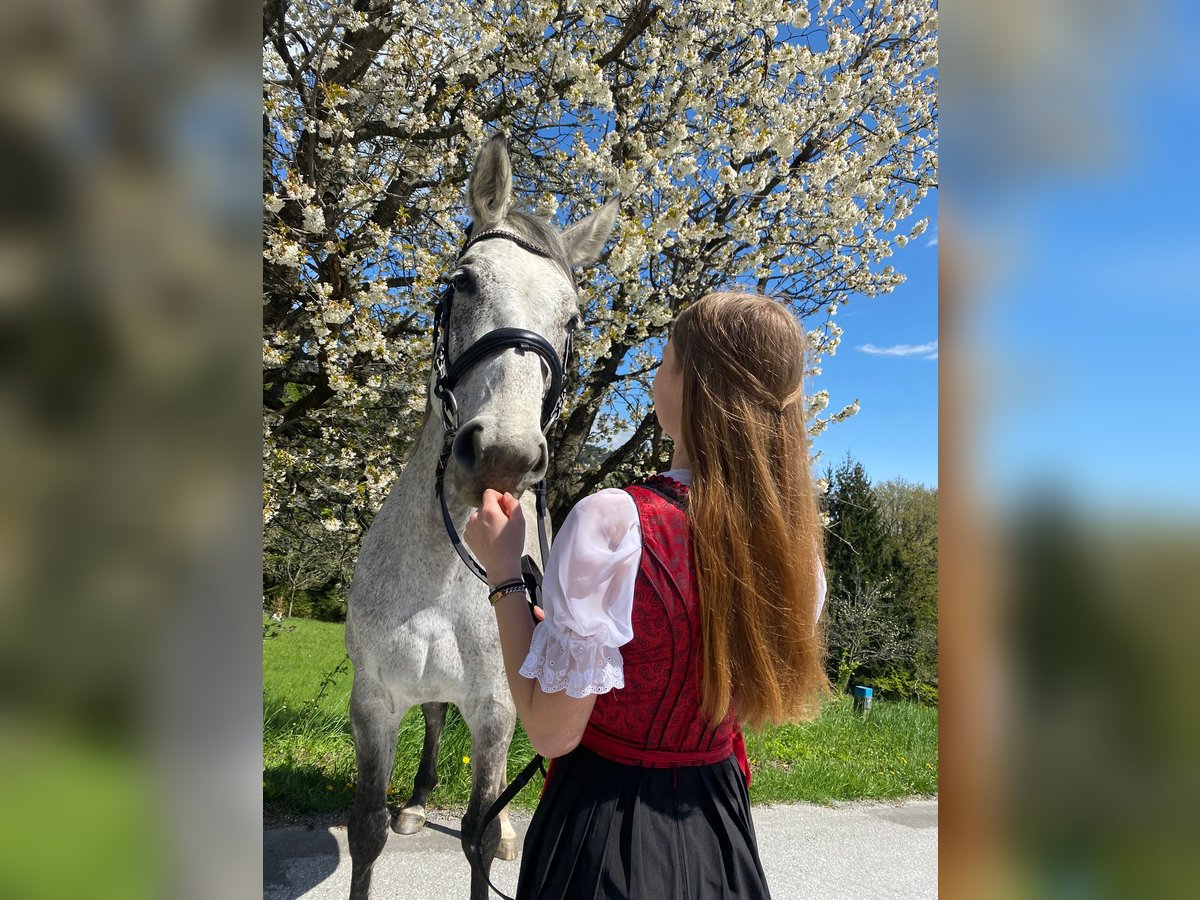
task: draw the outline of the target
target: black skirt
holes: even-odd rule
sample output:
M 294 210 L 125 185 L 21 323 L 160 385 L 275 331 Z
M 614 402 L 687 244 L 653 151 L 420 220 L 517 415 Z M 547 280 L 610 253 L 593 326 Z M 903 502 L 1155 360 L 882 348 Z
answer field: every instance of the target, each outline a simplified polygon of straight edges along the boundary
M 769 894 L 758 853 L 744 778 L 734 757 L 712 765 L 659 768 L 631 766 L 610 761 L 581 746 L 555 762 L 525 837 L 516 900 L 722 900 L 764 900 Z

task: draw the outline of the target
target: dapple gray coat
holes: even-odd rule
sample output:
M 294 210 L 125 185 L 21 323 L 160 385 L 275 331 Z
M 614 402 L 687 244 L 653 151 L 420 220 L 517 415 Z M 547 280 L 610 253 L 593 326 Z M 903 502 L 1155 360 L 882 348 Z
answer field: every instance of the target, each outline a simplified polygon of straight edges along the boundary
M 372 866 L 387 840 L 389 824 L 401 835 L 416 832 L 425 822 L 424 802 L 436 783 L 436 757 L 448 702 L 458 706 L 472 735 L 472 790 L 462 829 L 462 843 L 468 858 L 484 814 L 505 785 L 507 754 L 516 716 L 504 671 L 494 616 L 487 602 L 487 586 L 473 576 L 452 549 L 434 490 L 435 465 L 443 442 L 442 405 L 433 394 L 431 379 L 424 425 L 403 470 L 362 541 L 350 592 L 345 642 L 354 667 L 350 714 L 358 771 L 356 794 L 348 826 L 353 867 L 351 898 L 369 898 Z M 451 359 L 485 333 L 499 327 L 522 327 L 542 334 L 561 355 L 567 331 L 582 314 L 569 269 L 596 260 L 616 218 L 615 200 L 562 233 L 512 208 L 512 177 L 505 140 L 496 136 L 480 151 L 471 178 L 467 197 L 475 231 L 501 228 L 536 242 L 553 254 L 546 259 L 505 240 L 484 241 L 472 246 L 456 267 L 468 275 L 455 295 L 449 333 Z M 460 534 L 487 486 L 520 497 L 527 522 L 526 551 L 540 564 L 533 493 L 525 490 L 544 476 L 549 456 L 539 417 L 548 378 L 538 355 L 509 349 L 486 358 L 464 376 L 455 389 L 460 426 L 444 481 L 449 510 Z M 411 796 L 392 824 L 385 800 L 402 716 L 420 703 L 426 727 L 422 757 Z M 516 837 L 505 813 L 484 835 L 485 860 L 516 858 Z M 486 873 L 472 869 L 471 900 L 487 897 Z

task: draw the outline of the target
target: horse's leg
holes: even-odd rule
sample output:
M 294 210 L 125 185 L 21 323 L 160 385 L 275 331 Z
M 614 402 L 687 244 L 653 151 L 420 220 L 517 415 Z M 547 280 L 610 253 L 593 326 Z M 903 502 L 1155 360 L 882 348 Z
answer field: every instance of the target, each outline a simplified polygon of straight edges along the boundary
M 384 686 L 356 674 L 351 693 L 350 714 L 357 766 L 356 792 L 348 823 L 348 841 L 352 861 L 351 900 L 369 900 L 372 869 L 386 842 L 390 815 L 386 803 L 386 794 L 395 756 L 399 723 L 406 708 L 399 706 Z
M 509 819 L 509 809 L 506 805 L 499 815 L 501 834 L 495 858 L 508 861 L 515 860 L 518 855 L 518 844 L 516 832 Z
M 414 781 L 413 791 L 392 824 L 393 830 L 400 834 L 414 834 L 422 828 L 426 821 L 425 802 L 437 784 L 437 760 L 448 704 L 443 702 L 422 703 L 425 732 L 421 760 Z
M 472 737 L 472 790 L 467 810 L 462 820 L 462 846 L 472 866 L 471 900 L 488 900 L 487 876 L 501 841 L 501 824 L 498 818 L 489 823 L 483 832 L 482 849 L 482 870 L 475 866 L 473 847 L 487 811 L 503 790 L 507 772 L 507 754 L 515 723 L 515 711 L 508 696 L 502 699 L 480 698 L 471 707 L 462 711 Z

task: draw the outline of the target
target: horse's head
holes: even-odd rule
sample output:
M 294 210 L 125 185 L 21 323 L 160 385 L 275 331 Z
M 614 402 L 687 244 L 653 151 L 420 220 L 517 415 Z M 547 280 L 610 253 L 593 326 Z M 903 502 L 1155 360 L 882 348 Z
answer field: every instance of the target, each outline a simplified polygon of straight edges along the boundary
M 471 244 L 446 277 L 452 293 L 447 337 L 448 359 L 454 361 L 487 334 L 501 328 L 521 328 L 542 336 L 561 358 L 569 333 L 578 327 L 582 314 L 572 268 L 595 261 L 613 226 L 618 204 L 614 199 L 562 233 L 547 222 L 517 210 L 513 204 L 512 170 L 503 135 L 488 140 L 476 159 L 468 190 L 473 239 L 495 230 L 514 237 L 481 240 Z M 542 427 L 543 402 L 551 386 L 550 368 L 538 353 L 510 347 L 486 354 L 462 373 L 453 390 L 458 409 L 458 429 L 448 467 L 457 470 L 447 484 L 467 506 L 480 506 L 485 487 L 518 495 L 544 477 L 548 463 L 548 447 Z M 440 417 L 441 404 L 429 385 L 434 414 Z

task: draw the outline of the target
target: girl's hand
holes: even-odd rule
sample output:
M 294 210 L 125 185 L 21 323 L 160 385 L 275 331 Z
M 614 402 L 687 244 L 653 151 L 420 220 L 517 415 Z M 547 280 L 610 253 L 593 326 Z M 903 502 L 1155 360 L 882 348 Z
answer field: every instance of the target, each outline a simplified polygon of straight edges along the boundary
M 489 581 L 495 584 L 502 578 L 520 577 L 521 571 L 520 561 L 525 547 L 526 527 L 521 505 L 511 493 L 501 494 L 493 489 L 485 489 L 482 507 L 471 514 L 463 535 L 465 541 L 488 574 Z

